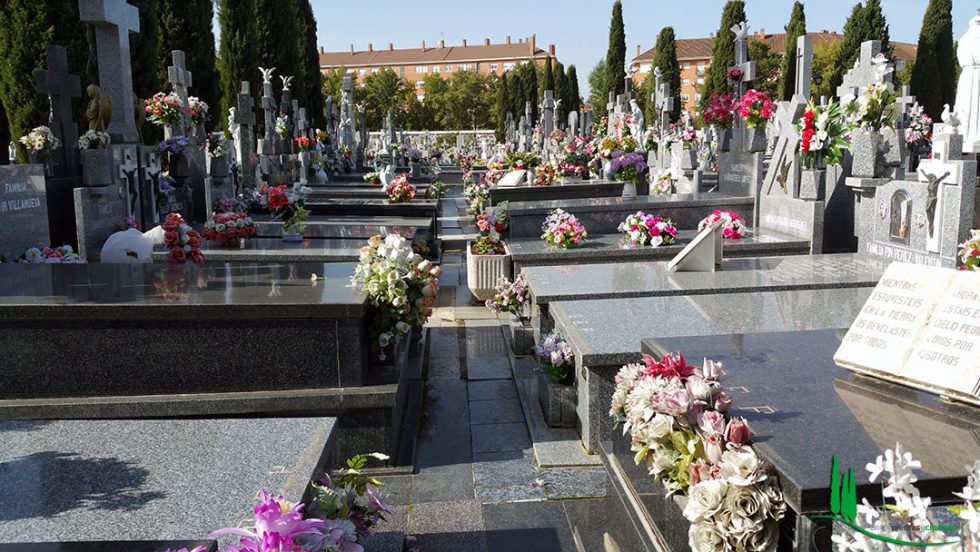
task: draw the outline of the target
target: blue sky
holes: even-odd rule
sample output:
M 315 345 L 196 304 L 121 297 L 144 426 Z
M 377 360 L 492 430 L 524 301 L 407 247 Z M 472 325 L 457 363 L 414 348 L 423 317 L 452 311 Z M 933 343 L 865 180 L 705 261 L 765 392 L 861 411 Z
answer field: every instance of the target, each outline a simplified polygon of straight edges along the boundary
M 583 95 L 587 94 L 586 78 L 594 64 L 606 54 L 612 0 L 495 0 L 465 3 L 458 0 L 416 0 L 412 2 L 389 0 L 311 0 L 318 23 L 319 45 L 329 50 L 347 50 L 352 42 L 357 49 L 366 49 L 369 42 L 383 49 L 391 41 L 397 47 L 419 47 L 424 39 L 431 45 L 444 38 L 448 44 L 460 44 L 465 37 L 472 44 L 488 38 L 497 44 L 510 35 L 514 39 L 535 34 L 542 49 L 552 42 L 556 45 L 558 59 L 567 66 L 573 62 L 577 67 Z M 717 30 L 724 0 L 623 0 L 628 60 L 634 56 L 638 43 L 644 50 L 652 46 L 661 27 L 672 25 L 679 38 L 703 37 Z M 893 41 L 916 43 L 927 0 L 881 0 Z M 856 0 L 809 0 L 805 2 L 808 30 L 841 30 Z M 752 31 L 781 32 L 789 17 L 792 4 L 791 0 L 747 0 L 747 16 Z M 958 40 L 966 30 L 970 17 L 977 15 L 978 0 L 953 0 L 954 38 Z

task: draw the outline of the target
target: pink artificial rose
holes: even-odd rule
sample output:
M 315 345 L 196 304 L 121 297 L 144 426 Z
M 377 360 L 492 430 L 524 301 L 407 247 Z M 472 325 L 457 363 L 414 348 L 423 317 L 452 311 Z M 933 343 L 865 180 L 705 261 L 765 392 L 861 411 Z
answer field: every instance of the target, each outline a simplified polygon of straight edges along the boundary
M 735 417 L 729 422 L 726 436 L 729 443 L 737 446 L 741 446 L 747 443 L 751 437 L 751 429 L 745 419 L 740 417 Z
M 707 435 L 702 438 L 704 446 L 705 454 L 711 464 L 718 464 L 721 460 L 724 451 L 723 442 L 723 436 L 719 434 L 717 435 Z
M 704 359 L 702 370 L 702 374 L 705 379 L 712 381 L 718 381 L 724 375 L 724 371 L 722 370 L 723 364 L 709 359 Z
M 663 400 L 662 404 L 666 412 L 672 415 L 679 416 L 686 415 L 690 409 L 692 401 L 692 397 L 686 388 L 678 387 L 664 390 L 661 394 Z
M 702 412 L 696 425 L 702 436 L 713 435 L 722 435 L 725 430 L 725 419 L 722 413 L 715 411 Z
M 724 390 L 718 392 L 715 398 L 715 409 L 720 412 L 724 413 L 728 412 L 731 408 L 733 402 L 731 396 L 727 394 Z
M 723 238 L 728 239 L 732 239 L 732 238 L 734 231 L 732 228 L 728 227 L 723 227 L 722 232 Z

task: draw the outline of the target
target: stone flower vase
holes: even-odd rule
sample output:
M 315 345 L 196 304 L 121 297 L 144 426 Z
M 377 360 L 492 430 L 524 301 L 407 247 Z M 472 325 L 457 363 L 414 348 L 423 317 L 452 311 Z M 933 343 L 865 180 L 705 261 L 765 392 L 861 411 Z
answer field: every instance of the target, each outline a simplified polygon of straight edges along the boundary
M 534 338 L 534 330 L 530 323 L 530 319 L 526 317 L 511 314 L 508 326 L 504 326 L 505 331 L 509 336 L 513 353 L 518 356 L 525 356 L 534 354 L 535 339 Z
M 696 150 L 692 148 L 684 148 L 683 143 L 679 142 L 675 142 L 671 149 L 672 159 L 672 165 L 682 170 L 695 170 L 697 161 L 696 156 Z
M 90 187 L 102 187 L 111 185 L 114 181 L 112 172 L 113 162 L 111 150 L 107 149 L 87 149 L 81 150 L 82 182 L 83 186 Z
M 538 369 L 537 374 L 538 399 L 546 422 L 550 427 L 562 428 L 575 427 L 576 423 L 576 415 L 577 397 L 575 385 L 564 385 L 553 380 L 543 369 Z
M 852 164 L 851 174 L 855 177 L 864 178 L 875 178 L 881 176 L 880 152 L 882 141 L 882 134 L 870 129 L 859 129 L 853 132 L 851 144 Z
M 613 181 L 614 177 L 614 173 L 611 166 L 611 161 L 607 159 L 603 159 L 602 162 L 603 167 L 602 178 L 605 181 Z
M 767 147 L 766 127 L 760 127 L 747 128 L 744 132 L 745 144 L 746 151 L 753 152 L 764 152 Z
M 637 196 L 637 185 L 635 181 L 626 181 L 624 183 L 622 197 L 625 199 L 635 199 Z
M 468 242 L 466 251 L 467 259 L 467 284 L 473 296 L 480 301 L 484 301 L 493 296 L 496 287 L 500 282 L 501 278 L 506 277 L 510 279 L 512 275 L 512 261 L 509 249 L 504 242 L 505 255 L 476 255 L 472 253 L 473 242 Z
M 826 192 L 826 181 L 827 173 L 826 169 L 813 168 L 815 169 L 802 169 L 801 174 L 800 187 L 799 191 L 800 199 L 811 200 L 819 200 L 824 199 Z
M 230 165 L 227 156 L 215 157 L 208 156 L 209 173 L 211 177 L 225 177 L 230 175 Z
M 325 184 L 328 180 L 328 176 L 324 169 L 321 166 L 317 171 L 315 176 L 318 184 Z

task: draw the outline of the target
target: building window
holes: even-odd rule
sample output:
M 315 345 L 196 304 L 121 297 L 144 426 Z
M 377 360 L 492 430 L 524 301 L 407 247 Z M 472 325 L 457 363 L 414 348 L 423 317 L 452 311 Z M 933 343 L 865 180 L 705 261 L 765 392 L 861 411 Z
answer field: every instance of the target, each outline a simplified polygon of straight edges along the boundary
M 473 70 L 473 65 L 471 64 L 462 64 L 460 67 L 460 69 L 465 71 L 469 71 Z
M 692 66 L 688 63 L 684 63 L 682 66 L 682 69 L 685 70 L 689 70 L 691 67 Z
M 640 71 L 643 73 L 647 73 L 651 71 L 652 65 L 653 64 L 646 64 L 641 66 Z
M 423 89 L 424 85 L 424 81 L 423 81 L 419 80 L 421 81 L 416 81 L 415 86 L 416 84 L 416 88 L 420 90 Z
M 690 80 L 689 78 L 686 78 L 682 79 L 682 83 L 685 87 L 686 86 L 690 85 Z
M 362 76 L 366 75 L 366 70 L 364 69 L 360 69 L 358 72 L 360 76 Z
M 442 67 L 437 65 L 432 67 L 432 73 L 436 74 L 440 73 Z
M 690 101 L 690 95 L 688 94 L 682 94 L 681 97 L 682 101 L 686 103 Z
M 448 72 L 452 72 L 453 70 L 453 66 L 449 65 L 446 65 L 445 67 L 445 71 Z
M 697 104 L 700 104 L 702 99 L 702 95 L 701 93 L 697 93 L 696 96 L 696 100 L 695 100 Z
M 703 85 L 705 81 L 704 80 L 703 78 L 698 78 L 696 81 L 697 85 Z
M 516 64 L 512 62 L 507 62 L 509 63 L 504 63 L 503 67 L 504 71 L 511 71 L 515 69 L 516 65 Z
M 417 66 L 415 70 L 416 70 L 416 73 L 427 73 L 428 69 L 428 67 L 426 66 Z
M 495 73 L 498 71 L 499 67 L 500 66 L 496 63 L 491 63 L 490 66 L 490 71 L 494 73 Z
M 379 69 L 377 68 L 373 68 L 372 70 L 371 68 L 371 73 L 374 74 L 378 73 L 379 71 Z

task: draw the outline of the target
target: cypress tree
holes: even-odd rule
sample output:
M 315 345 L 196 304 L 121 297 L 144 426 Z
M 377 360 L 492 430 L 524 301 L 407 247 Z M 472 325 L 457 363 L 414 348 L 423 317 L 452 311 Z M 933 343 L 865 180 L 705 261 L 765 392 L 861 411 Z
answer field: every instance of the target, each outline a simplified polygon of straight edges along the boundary
M 953 45 L 952 8 L 952 0 L 930 0 L 924 16 L 918 43 L 917 58 L 912 68 L 911 83 L 911 90 L 927 113 L 934 117 L 941 112 L 944 104 L 954 104 L 956 90 L 955 69 L 952 62 L 955 56 Z
M 851 68 L 860 53 L 860 46 L 866 35 L 866 20 L 864 6 L 859 2 L 852 9 L 851 14 L 845 23 L 843 31 L 843 38 L 834 65 L 834 69 L 830 81 L 830 90 L 835 92 L 842 83 L 845 72 Z
M 880 0 L 867 0 L 864 9 L 866 21 L 866 33 L 863 40 L 880 40 L 882 51 L 889 59 L 893 58 L 894 47 L 890 42 L 889 26 L 881 9 Z
M 510 99 L 508 78 L 505 72 L 497 83 L 497 94 L 495 110 L 496 125 L 495 132 L 496 139 L 498 143 L 503 143 L 506 139 L 506 125 L 507 113 L 509 113 L 513 104 Z
M 569 112 L 569 107 L 572 103 L 569 97 L 569 91 L 564 66 L 560 63 L 556 63 L 554 74 L 555 88 L 555 96 L 556 100 L 562 100 L 556 112 L 556 119 L 562 124 L 567 124 L 567 116 Z
M 780 98 L 787 101 L 791 99 L 795 92 L 796 72 L 796 50 L 798 38 L 806 34 L 806 24 L 804 7 L 801 2 L 795 1 L 789 22 L 785 27 L 786 35 L 785 51 L 781 67 Z
M 254 46 L 250 32 L 253 12 L 252 0 L 218 0 L 218 18 L 221 37 L 218 64 L 220 80 L 222 121 L 226 119 L 229 108 L 237 106 L 237 100 L 242 81 L 250 81 L 252 97 L 257 97 L 260 92 L 257 86 L 257 67 Z
M 658 36 L 655 47 L 653 66 L 661 70 L 663 80 L 671 85 L 671 94 L 674 98 L 675 108 L 671 114 L 671 121 L 675 122 L 679 120 L 682 105 L 680 100 L 681 86 L 681 72 L 677 57 L 675 32 L 673 28 L 669 26 L 662 29 Z M 655 78 L 651 72 L 650 78 Z M 655 91 L 651 87 L 650 92 Z
M 68 52 L 69 68 L 73 74 L 81 75 L 83 87 L 88 84 L 84 71 L 87 61 L 88 48 L 85 39 L 85 26 L 79 22 L 77 3 L 70 0 L 53 0 L 42 2 L 31 0 L 8 0 L 0 4 L 0 97 L 5 105 L 9 136 L 17 144 L 20 161 L 26 160 L 26 152 L 18 142 L 19 138 L 38 125 L 47 124 L 49 109 L 48 99 L 37 91 L 35 84 L 35 72 L 44 68 L 46 61 L 46 45 L 53 44 L 65 46 Z M 6 149 L 7 141 L 1 145 Z M 77 120 L 79 111 L 75 111 Z
M 540 89 L 540 97 L 544 98 L 544 92 L 547 90 L 555 91 L 555 82 L 552 64 L 552 60 L 549 56 L 545 61 L 544 65 L 543 76 Z
M 734 65 L 735 60 L 734 43 L 735 36 L 730 28 L 746 20 L 745 11 L 745 5 L 743 0 L 729 0 L 724 8 L 719 28 L 714 41 L 712 59 L 706 73 L 700 108 L 702 112 L 707 106 L 713 93 L 724 93 L 727 89 L 727 82 L 726 75 L 729 68 Z
M 7 119 L 2 100 L 0 100 L 0 162 L 5 164 L 9 163 L 8 149 L 7 146 L 11 140 L 10 137 L 10 133 Z
M 303 90 L 296 94 L 301 94 L 300 105 L 306 108 L 310 126 L 315 129 L 324 125 L 324 100 L 322 90 L 322 80 L 317 43 L 317 23 L 309 0 L 296 0 L 298 13 L 298 48 L 301 60 L 299 72 L 302 76 Z
M 212 0 L 158 0 L 159 30 L 161 38 L 160 55 L 158 68 L 161 82 L 167 83 L 167 68 L 173 64 L 172 51 L 181 50 L 185 52 L 186 67 L 192 74 L 193 86 L 189 89 L 190 94 L 199 98 L 209 105 L 212 125 L 221 118 L 218 112 L 220 103 L 219 82 L 216 66 L 215 38 L 212 27 L 214 12 Z
M 158 69 L 158 63 L 161 58 L 161 50 L 158 9 L 156 0 L 130 0 L 131 4 L 139 9 L 140 33 L 131 37 L 131 62 L 134 93 L 140 101 L 151 97 L 165 88 L 165 81 L 160 80 L 162 76 Z M 161 141 L 163 134 L 162 128 L 151 124 L 144 124 L 141 133 L 144 143 L 155 143 Z
M 579 110 L 581 106 L 582 100 L 579 89 L 579 84 L 576 67 L 572 63 L 567 70 L 566 78 L 568 85 L 569 111 Z
M 531 121 L 527 121 L 529 125 L 534 125 L 538 119 L 538 88 L 537 67 L 533 62 L 525 64 L 525 73 L 524 77 L 525 93 L 525 102 L 531 101 Z M 521 108 L 523 113 L 524 108 L 523 104 Z
M 275 68 L 274 92 L 278 100 L 282 88 L 279 76 L 298 76 L 298 62 L 299 58 L 296 41 L 284 40 L 284 37 L 294 36 L 295 30 L 294 26 L 296 19 L 294 1 L 272 0 L 254 0 L 252 23 L 256 67 Z M 296 81 L 292 90 L 297 90 Z M 340 98 L 334 98 L 337 102 Z
M 523 68 L 511 72 L 508 80 L 509 96 L 511 103 L 511 111 L 515 121 L 519 121 L 524 109 L 524 98 L 525 94 L 522 79 Z
M 608 88 L 604 96 L 608 97 L 608 92 L 611 91 L 618 95 L 623 93 L 625 88 L 624 75 L 626 48 L 625 33 L 621 1 L 617 0 L 613 5 L 609 36 L 609 41 L 606 59 L 607 84 Z

